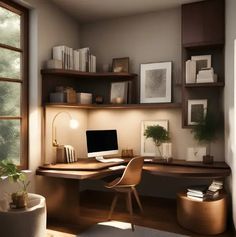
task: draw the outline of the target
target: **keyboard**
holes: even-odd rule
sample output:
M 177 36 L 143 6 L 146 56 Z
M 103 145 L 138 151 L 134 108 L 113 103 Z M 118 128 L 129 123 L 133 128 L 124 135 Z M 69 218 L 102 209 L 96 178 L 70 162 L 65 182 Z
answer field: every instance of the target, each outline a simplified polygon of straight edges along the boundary
M 153 162 L 153 159 L 151 158 L 146 158 L 145 157 L 144 162 Z
M 96 158 L 97 161 L 104 163 L 115 162 L 115 163 L 119 162 L 123 162 L 124 160 L 125 159 L 117 158 L 110 158 L 106 159 L 102 158 Z
M 127 167 L 124 165 L 120 165 L 116 166 L 113 166 L 108 168 L 108 169 L 113 170 L 125 169 Z

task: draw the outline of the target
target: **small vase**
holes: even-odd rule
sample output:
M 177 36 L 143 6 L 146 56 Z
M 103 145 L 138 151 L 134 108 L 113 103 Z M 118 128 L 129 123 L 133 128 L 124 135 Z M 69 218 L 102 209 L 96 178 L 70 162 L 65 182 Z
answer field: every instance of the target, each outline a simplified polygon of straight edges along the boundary
M 164 157 L 162 155 L 160 146 L 156 146 L 155 149 L 155 158 L 163 159 L 162 158 Z

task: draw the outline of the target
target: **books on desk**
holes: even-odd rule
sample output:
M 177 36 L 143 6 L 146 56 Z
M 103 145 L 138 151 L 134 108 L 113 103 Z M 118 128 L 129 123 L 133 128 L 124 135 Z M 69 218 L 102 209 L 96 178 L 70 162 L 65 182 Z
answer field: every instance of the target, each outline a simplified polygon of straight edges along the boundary
M 187 197 L 193 200 L 199 201 L 210 200 L 214 199 L 218 197 L 219 197 L 220 191 L 223 187 L 223 182 L 221 181 L 213 181 L 210 186 L 203 185 L 199 186 L 193 186 L 187 189 Z

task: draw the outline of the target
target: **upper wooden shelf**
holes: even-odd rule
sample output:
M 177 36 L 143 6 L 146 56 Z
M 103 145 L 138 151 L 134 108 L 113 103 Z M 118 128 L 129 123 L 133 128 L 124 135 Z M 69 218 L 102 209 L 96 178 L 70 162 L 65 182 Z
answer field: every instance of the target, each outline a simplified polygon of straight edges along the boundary
M 183 85 L 186 87 L 224 87 L 225 83 L 224 85 L 224 82 L 217 82 L 215 83 L 191 83 Z
M 187 49 L 189 48 L 190 49 L 196 49 L 201 48 L 199 49 L 203 48 L 201 49 L 208 48 L 220 48 L 224 47 L 224 41 L 215 41 L 213 42 L 196 43 L 193 43 L 183 44 L 183 47 Z
M 42 69 L 41 72 L 42 75 L 51 75 L 62 76 L 79 77 L 112 77 L 116 78 L 121 77 L 125 77 L 130 78 L 135 77 L 138 75 L 134 73 L 124 73 L 106 72 L 95 72 L 97 73 L 91 72 L 84 72 L 72 70 L 56 69 Z
M 158 109 L 177 108 L 181 108 L 181 103 L 158 103 L 136 104 L 78 104 L 58 103 L 46 103 L 45 105 L 46 107 L 59 108 L 69 108 L 88 109 Z

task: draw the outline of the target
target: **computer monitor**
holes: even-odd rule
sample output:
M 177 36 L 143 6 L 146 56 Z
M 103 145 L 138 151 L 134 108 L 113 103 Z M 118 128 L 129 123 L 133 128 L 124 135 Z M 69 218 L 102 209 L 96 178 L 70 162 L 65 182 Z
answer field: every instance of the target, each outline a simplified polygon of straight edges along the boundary
M 117 132 L 116 130 L 88 130 L 86 131 L 87 149 L 88 153 L 88 157 L 96 157 L 96 158 L 100 157 L 100 158 L 106 155 L 110 155 L 117 154 L 118 152 Z

